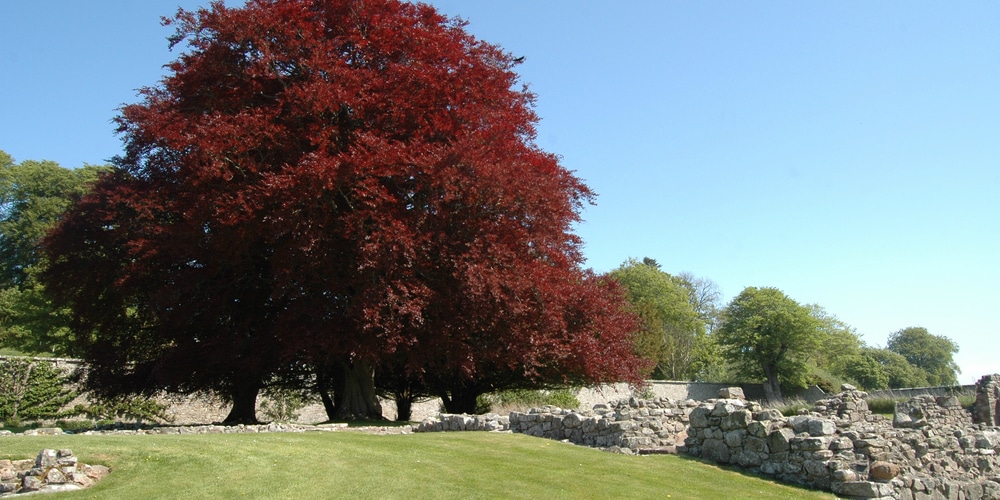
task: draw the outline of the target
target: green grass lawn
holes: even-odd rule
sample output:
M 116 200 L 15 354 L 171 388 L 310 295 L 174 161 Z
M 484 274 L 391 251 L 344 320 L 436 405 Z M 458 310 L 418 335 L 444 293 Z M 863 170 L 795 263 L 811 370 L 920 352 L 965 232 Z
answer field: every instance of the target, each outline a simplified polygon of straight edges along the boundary
M 769 499 L 777 498 L 832 499 L 832 495 L 782 485 L 677 456 L 625 456 L 522 435 L 476 432 L 375 435 L 353 432 L 337 433 L 120 436 L 13 436 L 0 438 L 0 459 L 32 458 L 43 448 L 71 448 L 82 462 L 109 465 L 114 472 L 92 489 L 62 494 L 53 498 L 119 498 L 123 499 L 196 498 L 267 498 L 300 500 L 326 498 L 547 498 L 652 498 L 691 499 L 712 498 Z

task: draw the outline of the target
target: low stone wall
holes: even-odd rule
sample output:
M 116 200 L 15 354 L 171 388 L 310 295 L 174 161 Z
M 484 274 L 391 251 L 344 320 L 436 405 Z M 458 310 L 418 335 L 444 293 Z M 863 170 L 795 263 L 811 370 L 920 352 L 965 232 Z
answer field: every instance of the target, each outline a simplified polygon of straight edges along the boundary
M 692 411 L 685 450 L 688 454 L 724 464 L 730 464 L 784 481 L 832 491 L 839 495 L 856 498 L 890 498 L 904 500 L 931 498 L 954 499 L 1000 498 L 1000 483 L 993 481 L 1000 470 L 1000 429 L 973 423 L 970 413 L 960 407 L 957 398 L 922 396 L 899 405 L 896 417 L 891 421 L 868 411 L 863 392 L 847 391 L 817 403 L 810 413 L 786 418 L 774 410 L 763 410 L 758 405 L 738 400 L 719 400 L 706 402 Z
M 692 400 L 676 401 L 666 398 L 650 400 L 639 400 L 633 398 L 608 405 L 599 403 L 590 411 L 579 412 L 550 407 L 530 410 L 526 413 L 512 412 L 509 417 L 511 431 L 544 438 L 566 441 L 586 446 L 627 450 L 643 453 L 662 452 L 673 452 L 678 442 L 683 442 L 689 413 L 698 404 Z

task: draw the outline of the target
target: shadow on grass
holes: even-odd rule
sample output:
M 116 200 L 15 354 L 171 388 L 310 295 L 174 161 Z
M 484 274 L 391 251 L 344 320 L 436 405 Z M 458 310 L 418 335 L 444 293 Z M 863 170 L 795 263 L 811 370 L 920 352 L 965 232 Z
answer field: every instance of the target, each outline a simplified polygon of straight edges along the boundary
M 687 461 L 695 462 L 729 472 L 736 473 L 746 477 L 754 478 L 779 484 L 802 491 L 815 492 L 832 493 L 828 490 L 815 488 L 799 483 L 781 481 L 775 476 L 767 475 L 741 468 L 737 466 L 720 464 L 706 459 L 690 456 L 679 452 L 676 456 L 681 459 Z

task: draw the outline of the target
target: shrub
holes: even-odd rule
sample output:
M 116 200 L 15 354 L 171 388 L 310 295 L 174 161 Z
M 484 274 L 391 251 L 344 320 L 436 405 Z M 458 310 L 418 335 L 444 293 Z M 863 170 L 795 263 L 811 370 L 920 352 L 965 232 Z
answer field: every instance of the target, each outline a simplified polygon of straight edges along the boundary
M 264 397 L 259 405 L 258 410 L 263 418 L 268 421 L 285 422 L 292 422 L 298 420 L 300 410 L 312 401 L 313 397 L 301 390 L 277 386 L 268 388 L 263 393 Z
M 481 403 L 489 410 L 498 411 L 503 410 L 508 412 L 549 405 L 564 408 L 576 408 L 581 404 L 569 388 L 561 388 L 563 389 L 543 390 L 520 389 L 501 391 L 483 396 Z
M 74 413 L 86 415 L 90 419 L 101 421 L 115 421 L 123 419 L 130 419 L 136 421 L 169 422 L 173 420 L 166 412 L 168 406 L 149 398 L 132 396 L 119 396 L 94 400 L 89 405 L 77 405 Z
M 33 420 L 58 417 L 62 415 L 61 408 L 76 397 L 76 392 L 69 388 L 68 378 L 63 372 L 47 362 L 36 362 L 26 359 L 8 359 L 0 361 L 0 420 L 5 421 L 14 426 L 25 420 Z

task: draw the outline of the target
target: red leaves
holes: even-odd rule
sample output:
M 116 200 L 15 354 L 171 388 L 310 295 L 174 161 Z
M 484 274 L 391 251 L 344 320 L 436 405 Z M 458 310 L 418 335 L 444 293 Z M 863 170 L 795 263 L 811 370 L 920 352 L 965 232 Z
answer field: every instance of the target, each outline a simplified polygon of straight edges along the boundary
M 228 345 L 232 353 L 211 360 L 216 372 L 239 361 L 274 370 L 293 360 L 343 358 L 377 360 L 390 356 L 414 372 L 474 378 L 494 385 L 560 379 L 579 381 L 634 380 L 640 371 L 626 344 L 635 320 L 622 310 L 623 298 L 618 290 L 580 270 L 579 242 L 569 229 L 593 194 L 552 156 L 534 146 L 533 95 L 515 88 L 514 59 L 497 47 L 478 41 L 429 6 L 388 0 L 256 0 L 239 9 L 216 4 L 195 14 L 180 12 L 174 22 L 188 46 L 160 87 L 144 91 L 142 103 L 125 107 L 118 121 L 127 153 L 117 160 L 118 173 L 99 184 L 96 193 L 79 204 L 49 243 L 56 260 L 51 286 L 74 303 L 81 320 L 103 338 L 112 314 L 138 307 L 144 331 L 156 331 L 158 347 L 124 354 L 118 361 L 176 354 L 178 362 L 203 345 Z M 204 383 L 210 375 L 195 368 L 188 383 Z M 92 269 L 98 276 L 92 284 L 77 282 Z

